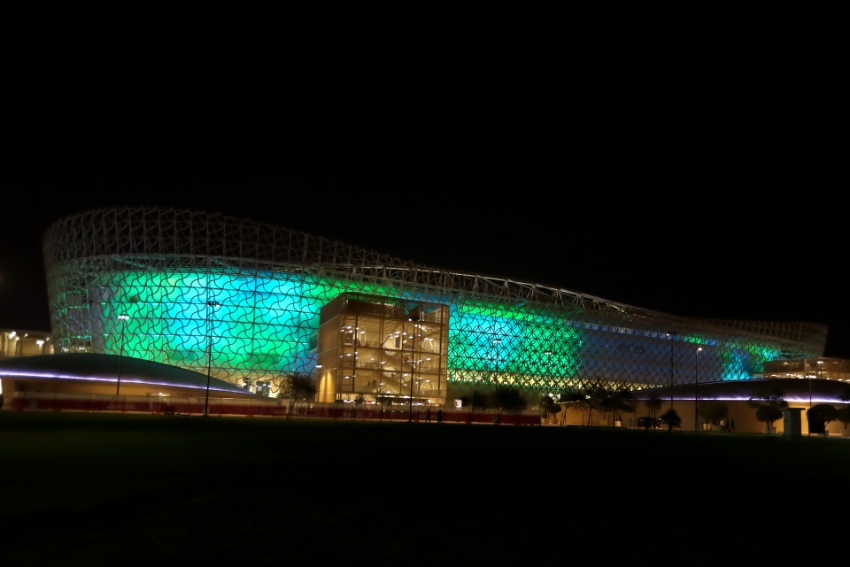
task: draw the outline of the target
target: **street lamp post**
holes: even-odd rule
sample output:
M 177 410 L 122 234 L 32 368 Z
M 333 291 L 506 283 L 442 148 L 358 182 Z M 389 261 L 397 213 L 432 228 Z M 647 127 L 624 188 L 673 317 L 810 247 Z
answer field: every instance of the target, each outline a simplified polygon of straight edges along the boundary
M 411 362 L 410 385 L 409 408 L 409 422 L 412 422 L 412 411 L 413 391 L 414 373 L 414 369 L 415 361 L 411 355 Z
M 495 370 L 495 380 L 498 381 L 499 377 L 500 367 L 499 369 L 500 363 L 500 359 L 499 346 L 503 340 L 498 338 L 493 340 L 494 349 L 493 350 L 495 354 L 493 357 L 493 359 Z
M 209 396 L 211 375 L 212 357 L 212 341 L 211 318 L 211 308 L 220 305 L 216 300 L 209 300 L 206 302 L 207 308 L 207 323 L 208 355 L 208 365 L 205 401 L 205 407 L 203 417 L 209 417 Z
M 809 410 L 812 406 L 812 381 L 811 374 L 809 370 L 809 365 L 805 361 L 803 370 L 804 376 L 808 382 L 809 402 Z
M 812 419 L 811 415 L 812 401 L 812 382 L 813 380 L 809 371 L 808 373 L 808 365 L 806 365 L 806 374 L 808 382 L 809 394 L 809 412 L 807 413 L 807 417 L 809 421 L 809 427 L 808 436 L 811 436 L 811 423 Z M 820 377 L 820 370 L 822 366 L 823 362 L 822 360 L 817 360 L 816 373 L 816 378 L 819 379 Z
M 670 390 L 671 402 L 670 407 L 672 411 L 673 408 L 673 380 L 674 376 L 673 353 L 673 338 L 677 331 L 668 331 L 667 335 L 670 337 Z
M 123 314 L 118 316 L 118 318 L 122 323 L 121 330 L 120 343 L 120 347 L 118 363 L 117 382 L 116 393 L 116 397 L 120 392 L 120 384 L 122 367 L 122 363 L 124 348 L 124 343 L 126 320 L 128 320 L 130 316 Z
M 816 378 L 820 380 L 820 377 L 823 361 L 821 360 L 817 360 L 816 373 Z M 812 406 L 812 380 L 810 377 L 809 382 L 809 410 Z
M 550 350 L 546 350 L 542 353 L 546 358 L 546 382 L 547 386 L 546 391 L 546 397 L 549 397 L 551 400 L 551 386 L 553 379 L 551 367 L 551 359 L 554 352 Z M 548 402 L 547 402 L 547 408 L 552 405 Z M 547 419 L 549 414 L 547 409 Z
M 418 317 L 412 317 L 408 320 L 413 323 L 413 329 L 410 336 L 411 348 L 410 362 L 411 364 L 410 382 L 409 413 L 408 422 L 412 423 L 413 386 L 414 377 L 416 344 L 416 322 L 419 320 Z
M 695 399 L 694 403 L 695 415 L 695 432 L 698 432 L 699 417 L 698 412 L 698 382 L 699 360 L 699 353 L 704 349 L 701 347 L 696 348 L 695 367 Z
M 554 382 L 554 374 L 552 368 L 552 358 L 555 352 L 551 350 L 547 350 L 543 352 L 546 357 L 547 363 L 548 382 L 549 388 L 547 388 L 547 392 L 550 396 L 552 393 L 551 387 Z M 566 413 L 565 409 L 558 413 L 561 413 L 561 417 L 558 421 L 560 426 L 564 426 L 566 417 L 565 418 Z M 560 402 L 560 395 L 557 396 L 557 401 Z M 556 417 L 557 420 L 557 414 Z

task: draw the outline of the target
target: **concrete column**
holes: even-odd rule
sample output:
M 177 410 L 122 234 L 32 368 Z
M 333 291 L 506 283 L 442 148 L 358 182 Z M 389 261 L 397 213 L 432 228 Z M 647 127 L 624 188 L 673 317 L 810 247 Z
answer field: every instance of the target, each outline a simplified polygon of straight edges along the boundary
M 799 439 L 802 437 L 801 430 L 801 414 L 804 408 L 782 408 L 784 429 L 783 436 L 784 439 Z

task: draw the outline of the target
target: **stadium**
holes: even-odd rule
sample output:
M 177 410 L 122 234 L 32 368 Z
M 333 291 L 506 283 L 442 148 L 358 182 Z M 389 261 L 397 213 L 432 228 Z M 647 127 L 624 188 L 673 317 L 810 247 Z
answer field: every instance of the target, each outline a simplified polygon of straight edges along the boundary
M 315 378 L 317 404 L 460 407 L 463 401 L 510 385 L 535 404 L 542 396 L 601 388 L 687 400 L 712 397 L 709 387 L 774 378 L 807 381 L 810 403 L 813 381 L 822 378 L 850 387 L 850 366 L 846 361 L 822 359 L 828 328 L 819 323 L 693 319 L 665 314 L 551 286 L 425 266 L 290 229 L 209 212 L 163 208 L 104 208 L 85 211 L 58 220 L 44 235 L 43 246 L 50 307 L 53 353 L 110 355 L 121 361 L 150 361 L 202 375 L 224 392 L 236 388 L 269 401 L 287 396 L 293 377 Z M 832 401 L 844 390 L 821 397 Z M 790 361 L 803 364 L 788 372 Z M 205 388 L 204 379 L 190 387 Z M 747 398 L 746 390 L 731 395 Z

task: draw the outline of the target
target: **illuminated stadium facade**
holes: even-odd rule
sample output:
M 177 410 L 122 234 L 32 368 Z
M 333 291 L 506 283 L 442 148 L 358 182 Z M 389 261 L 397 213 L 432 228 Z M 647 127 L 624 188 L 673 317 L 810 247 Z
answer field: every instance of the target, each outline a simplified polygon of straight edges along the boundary
M 532 400 L 545 393 L 599 386 L 640 390 L 699 383 L 743 381 L 762 377 L 765 362 L 820 357 L 826 342 L 827 326 L 813 323 L 710 320 L 677 317 L 548 286 L 432 268 L 278 226 L 206 212 L 160 208 L 106 208 L 78 213 L 57 221 L 47 232 L 43 241 L 54 345 L 56 353 L 102 353 L 153 361 L 201 373 L 272 398 L 282 394 L 282 384 L 293 375 L 316 377 L 318 402 L 351 401 L 442 404 L 501 385 L 515 386 Z

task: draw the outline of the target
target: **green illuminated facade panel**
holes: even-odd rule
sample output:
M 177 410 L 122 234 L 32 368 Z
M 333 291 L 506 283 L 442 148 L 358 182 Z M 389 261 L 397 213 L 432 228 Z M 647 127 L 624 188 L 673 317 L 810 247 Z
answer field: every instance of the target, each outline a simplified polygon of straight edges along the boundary
M 57 352 L 92 352 L 117 354 L 169 364 L 240 384 L 271 381 L 270 395 L 276 395 L 281 378 L 294 374 L 315 375 L 322 308 L 341 294 L 352 293 L 445 305 L 449 308 L 448 343 L 445 347 L 449 399 L 497 384 L 512 384 L 528 394 L 556 393 L 568 388 L 603 386 L 639 389 L 694 382 L 696 349 L 700 346 L 699 382 L 745 380 L 761 375 L 764 362 L 789 358 L 810 358 L 822 355 L 827 328 L 820 324 L 737 321 L 709 321 L 671 316 L 560 289 L 438 270 L 279 227 L 197 211 L 128 208 L 85 211 L 58 221 L 45 235 L 44 246 L 53 333 Z

